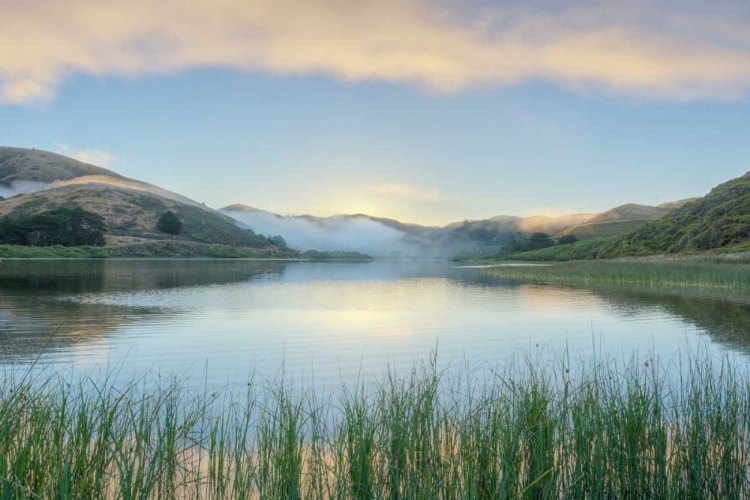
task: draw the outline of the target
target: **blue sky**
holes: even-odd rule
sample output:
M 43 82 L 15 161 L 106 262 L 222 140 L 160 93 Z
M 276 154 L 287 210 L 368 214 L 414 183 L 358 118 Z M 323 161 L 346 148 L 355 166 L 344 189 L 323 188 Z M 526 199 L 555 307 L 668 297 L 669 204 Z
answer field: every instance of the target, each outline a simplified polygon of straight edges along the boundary
M 111 67 L 94 57 L 98 53 L 90 39 L 79 40 L 64 29 L 59 36 L 70 45 L 69 56 L 39 47 L 37 63 L 0 64 L 0 144 L 53 150 L 93 161 L 131 177 L 157 184 L 218 208 L 237 201 L 281 213 L 332 214 L 362 212 L 430 225 L 503 214 L 598 212 L 626 202 L 650 204 L 701 195 L 715 185 L 750 170 L 750 104 L 747 98 L 750 81 L 740 63 L 750 63 L 750 40 L 741 34 L 719 44 L 691 37 L 689 22 L 667 31 L 669 40 L 643 20 L 671 20 L 670 12 L 637 12 L 631 21 L 612 27 L 609 14 L 553 13 L 539 21 L 538 13 L 500 14 L 477 2 L 470 31 L 465 20 L 451 18 L 448 34 L 459 33 L 456 45 L 477 31 L 476 20 L 500 18 L 476 46 L 488 51 L 475 65 L 463 67 L 451 59 L 453 48 L 430 48 L 431 52 L 407 50 L 412 38 L 387 40 L 388 60 L 312 50 L 301 63 L 276 38 L 263 49 L 270 62 L 224 61 L 183 41 L 188 50 L 163 55 L 192 60 L 180 65 L 150 57 L 163 49 L 150 46 L 121 54 L 122 39 L 109 50 L 126 62 Z M 516 26 L 554 21 L 560 38 L 548 40 L 543 53 L 532 43 L 539 59 L 552 49 L 554 64 L 543 70 L 502 58 L 495 63 L 513 70 L 484 71 L 505 48 L 496 37 L 513 32 L 516 41 L 534 37 Z M 569 42 L 571 34 L 600 35 L 604 27 L 614 56 L 636 62 L 607 68 L 584 44 Z M 667 62 L 680 57 L 671 51 L 683 35 L 697 45 L 691 56 L 662 74 L 663 60 L 638 59 L 662 47 Z M 644 49 L 627 41 L 611 41 L 623 26 L 661 37 Z M 150 24 L 134 14 L 135 22 L 120 27 L 127 44 L 154 40 L 135 29 Z M 71 21 L 107 19 L 107 12 L 88 11 L 87 0 L 75 0 L 83 9 Z M 42 22 L 46 9 L 18 13 L 19 22 Z M 447 29 L 443 21 L 425 24 L 416 16 L 427 35 Z M 384 31 L 368 21 L 363 40 L 368 43 Z M 282 32 L 289 27 L 269 14 L 267 29 Z M 224 51 L 249 43 L 232 39 L 215 50 Z M 328 2 L 321 2 L 307 14 L 325 16 Z M 590 57 L 596 63 L 581 70 L 579 61 Z M 201 46 L 220 37 L 210 31 Z M 345 31 L 330 47 L 354 35 Z M 742 23 L 741 14 L 730 21 Z

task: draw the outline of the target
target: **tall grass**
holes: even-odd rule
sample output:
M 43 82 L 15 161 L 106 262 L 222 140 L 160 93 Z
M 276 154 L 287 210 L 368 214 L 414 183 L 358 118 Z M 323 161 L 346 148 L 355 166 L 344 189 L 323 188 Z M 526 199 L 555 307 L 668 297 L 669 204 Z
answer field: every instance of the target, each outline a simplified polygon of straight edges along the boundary
M 685 288 L 709 288 L 733 291 L 750 290 L 750 264 L 717 263 L 707 259 L 688 260 L 662 261 L 654 260 L 610 261 L 582 261 L 531 266 L 499 266 L 488 268 L 485 272 L 502 278 L 544 282 L 579 284 L 620 284 Z
M 422 364 L 404 377 L 390 372 L 384 379 L 350 386 L 322 398 L 309 389 L 284 384 L 248 386 L 247 392 L 202 393 L 183 389 L 176 381 L 157 386 L 134 382 L 124 387 L 52 377 L 43 382 L 7 377 L 0 387 L 0 498 L 153 499 L 194 498 L 327 499 L 648 499 L 750 498 L 750 374 L 728 361 L 697 355 L 685 362 L 686 369 L 664 368 L 657 362 L 626 362 L 571 363 L 564 360 L 539 368 L 530 363 L 511 365 L 500 371 L 438 373 L 434 363 Z

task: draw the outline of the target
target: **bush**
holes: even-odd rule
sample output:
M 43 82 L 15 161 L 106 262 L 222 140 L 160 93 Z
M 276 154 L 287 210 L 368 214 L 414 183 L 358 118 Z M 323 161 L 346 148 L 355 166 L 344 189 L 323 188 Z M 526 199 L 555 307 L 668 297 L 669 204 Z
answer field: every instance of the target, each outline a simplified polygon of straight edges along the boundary
M 0 244 L 7 244 L 27 246 L 103 246 L 105 242 L 103 233 L 107 230 L 104 219 L 99 215 L 85 210 L 80 207 L 62 207 L 33 215 L 29 215 L 15 218 L 5 217 L 0 222 Z
M 162 232 L 169 234 L 176 235 L 180 234 L 182 228 L 182 224 L 175 214 L 170 211 L 168 211 L 161 215 L 157 223 L 157 229 Z
M 278 235 L 276 235 L 268 238 L 269 242 L 281 250 L 285 250 L 289 249 L 289 247 L 286 241 L 282 236 Z
M 579 239 L 576 235 L 572 234 L 567 234 L 558 239 L 557 244 L 560 245 L 564 245 L 576 243 L 580 240 Z

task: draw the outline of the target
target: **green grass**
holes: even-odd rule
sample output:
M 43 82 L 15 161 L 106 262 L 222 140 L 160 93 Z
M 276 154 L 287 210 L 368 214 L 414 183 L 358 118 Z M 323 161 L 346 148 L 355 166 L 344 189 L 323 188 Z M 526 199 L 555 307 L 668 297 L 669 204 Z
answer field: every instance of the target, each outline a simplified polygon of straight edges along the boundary
M 614 221 L 591 223 L 587 223 L 576 226 L 564 232 L 564 234 L 572 234 L 582 239 L 587 238 L 595 238 L 619 236 L 640 228 L 646 224 L 649 220 L 627 220 L 621 221 L 618 220 Z
M 94 246 L 72 247 L 55 246 L 43 247 L 33 247 L 14 245 L 0 245 L 0 258 L 65 258 L 94 259 L 117 258 L 152 258 L 156 257 L 175 258 L 192 258 L 196 257 L 217 258 L 300 258 L 299 252 L 293 251 L 272 250 L 224 245 L 199 243 L 182 241 L 154 241 L 135 244 L 99 247 Z
M 596 258 L 597 251 L 611 239 L 607 238 L 590 238 L 573 243 L 555 246 L 537 250 L 523 252 L 511 253 L 504 251 L 477 256 L 461 256 L 452 260 L 459 262 L 491 262 L 514 261 L 563 261 L 593 259 Z
M 10 377 L 0 384 L 0 498 L 170 499 L 174 498 L 351 499 L 681 499 L 738 499 L 750 496 L 750 375 L 727 360 L 718 361 L 699 355 L 684 361 L 688 366 L 680 378 L 658 361 L 571 363 L 565 357 L 548 365 L 517 364 L 495 371 L 439 374 L 432 363 L 418 367 L 408 376 L 388 375 L 379 382 L 357 384 L 328 397 L 287 384 L 249 385 L 246 393 L 190 391 L 173 382 L 155 387 L 134 382 L 122 388 L 52 377 L 42 382 Z
M 737 291 L 750 289 L 750 266 L 747 261 L 731 255 L 724 258 L 717 256 L 698 256 L 673 260 L 663 259 L 619 261 L 579 261 L 536 266 L 496 266 L 485 271 L 501 278 L 545 282 L 579 284 L 598 283 L 690 288 L 711 288 Z
M 526 252 L 517 253 L 507 256 L 506 260 L 525 261 L 563 261 L 592 259 L 596 258 L 598 250 L 609 241 L 609 238 L 590 238 L 570 244 L 562 245 Z

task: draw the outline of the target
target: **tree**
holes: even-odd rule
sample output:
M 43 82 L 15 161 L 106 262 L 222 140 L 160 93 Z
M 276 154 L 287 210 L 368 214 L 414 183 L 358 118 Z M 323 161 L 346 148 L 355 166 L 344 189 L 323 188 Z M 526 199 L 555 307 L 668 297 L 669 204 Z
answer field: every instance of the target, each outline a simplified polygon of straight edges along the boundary
M 161 215 L 157 223 L 157 229 L 162 232 L 174 235 L 180 234 L 182 227 L 182 223 L 175 214 L 170 211 L 168 211 Z
M 545 233 L 538 232 L 530 235 L 528 242 L 529 246 L 529 250 L 536 250 L 550 247 L 555 245 L 554 244 L 549 235 Z
M 280 235 L 276 235 L 268 238 L 269 242 L 281 250 L 285 250 L 289 249 L 288 245 L 285 239 Z
M 579 238 L 574 234 L 567 234 L 558 239 L 557 245 L 564 245 L 571 244 L 575 243 L 579 241 Z
M 97 214 L 87 211 L 80 207 L 61 207 L 32 215 L 28 215 L 15 218 L 4 217 L 0 222 L 0 243 L 30 246 L 50 246 L 54 245 L 71 246 L 83 246 L 88 245 L 103 246 L 105 242 L 103 233 L 107 230 L 104 218 Z

